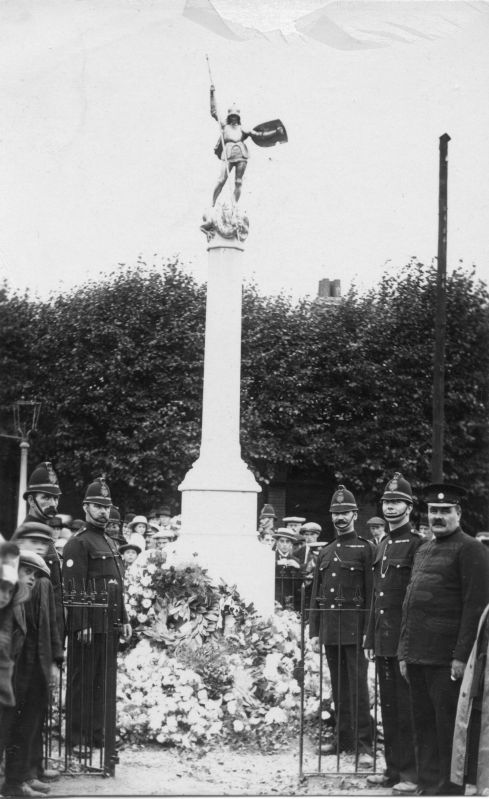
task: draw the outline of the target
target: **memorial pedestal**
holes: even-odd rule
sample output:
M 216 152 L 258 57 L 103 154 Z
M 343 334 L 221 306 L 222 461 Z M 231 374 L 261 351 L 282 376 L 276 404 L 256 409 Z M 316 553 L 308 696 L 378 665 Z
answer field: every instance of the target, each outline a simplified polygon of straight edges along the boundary
M 229 585 L 236 585 L 244 599 L 254 603 L 258 611 L 264 615 L 272 614 L 274 606 L 274 552 L 257 541 L 257 494 L 262 490 L 241 456 L 239 436 L 240 424 L 240 383 L 243 249 L 248 227 L 248 219 L 239 214 L 235 206 L 223 206 L 202 227 L 208 238 L 209 263 L 206 313 L 202 429 L 200 455 L 185 477 L 179 488 L 182 493 L 182 530 L 178 545 L 179 554 L 196 555 L 197 562 L 209 570 L 211 576 L 224 579 Z

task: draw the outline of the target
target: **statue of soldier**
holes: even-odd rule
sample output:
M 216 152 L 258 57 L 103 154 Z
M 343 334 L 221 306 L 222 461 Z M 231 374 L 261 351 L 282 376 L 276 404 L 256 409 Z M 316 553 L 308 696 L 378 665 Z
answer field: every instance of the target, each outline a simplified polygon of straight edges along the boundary
M 220 175 L 214 191 L 212 205 L 214 206 L 232 170 L 235 172 L 234 198 L 237 203 L 241 194 L 242 183 L 249 156 L 249 152 L 245 140 L 249 137 L 260 146 L 271 146 L 278 142 L 287 141 L 287 135 L 284 127 L 280 120 L 261 124 L 250 130 L 245 130 L 241 124 L 240 110 L 234 105 L 229 108 L 225 121 L 220 120 L 218 113 L 215 96 L 215 87 L 211 83 L 210 92 L 210 109 L 211 115 L 219 124 L 221 129 L 220 138 L 214 150 L 215 154 L 222 162 Z

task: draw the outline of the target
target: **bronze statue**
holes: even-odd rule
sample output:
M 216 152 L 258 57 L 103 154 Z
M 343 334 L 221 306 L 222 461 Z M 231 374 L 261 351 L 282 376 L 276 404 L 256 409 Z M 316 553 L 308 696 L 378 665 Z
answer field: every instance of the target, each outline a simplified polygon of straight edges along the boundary
M 235 105 L 229 108 L 225 121 L 221 120 L 218 114 L 214 86 L 211 78 L 210 95 L 210 108 L 211 116 L 220 124 L 220 137 L 214 149 L 215 154 L 222 162 L 219 178 L 213 193 L 212 207 L 214 206 L 228 178 L 233 170 L 235 174 L 234 197 L 236 203 L 240 199 L 243 177 L 246 169 L 249 153 L 245 140 L 249 137 L 259 146 L 272 146 L 279 142 L 287 142 L 287 134 L 283 125 L 280 120 L 263 123 L 250 130 L 246 130 L 242 127 L 240 111 Z

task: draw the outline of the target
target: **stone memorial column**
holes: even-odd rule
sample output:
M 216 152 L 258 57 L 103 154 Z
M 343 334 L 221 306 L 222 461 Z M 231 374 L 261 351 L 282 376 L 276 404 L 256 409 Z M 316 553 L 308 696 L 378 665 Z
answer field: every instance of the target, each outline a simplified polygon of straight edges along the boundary
M 272 614 L 274 605 L 274 552 L 257 541 L 257 494 L 262 490 L 241 456 L 240 437 L 240 382 L 241 348 L 242 286 L 244 244 L 248 231 L 248 219 L 233 205 L 225 205 L 214 211 L 211 218 L 206 218 L 202 230 L 207 234 L 209 255 L 208 264 L 202 426 L 200 454 L 179 487 L 182 494 L 182 530 L 179 542 L 180 551 L 196 557 L 197 562 L 208 569 L 211 576 L 224 579 L 230 585 L 236 585 L 243 598 L 254 603 L 258 611 L 265 615 Z

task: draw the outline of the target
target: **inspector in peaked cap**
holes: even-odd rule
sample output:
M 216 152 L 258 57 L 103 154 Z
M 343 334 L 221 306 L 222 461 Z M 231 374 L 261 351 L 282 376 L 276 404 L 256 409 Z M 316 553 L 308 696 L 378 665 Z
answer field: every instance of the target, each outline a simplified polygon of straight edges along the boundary
M 448 506 L 459 505 L 466 496 L 467 492 L 464 488 L 455 485 L 440 483 L 431 483 L 423 491 L 423 498 L 426 503 L 432 505 L 443 505 Z
M 59 487 L 57 476 L 50 462 L 43 462 L 35 468 L 30 477 L 26 490 L 23 495 L 24 500 L 29 494 L 42 493 L 48 494 L 59 497 L 62 493 Z
M 388 482 L 384 490 L 381 500 L 400 500 L 407 502 L 413 503 L 413 497 L 410 483 L 404 478 L 400 472 L 396 472 L 392 478 Z
M 88 485 L 83 502 L 88 502 L 107 507 L 113 506 L 109 487 L 104 478 L 100 477 Z
M 330 512 L 335 513 L 339 513 L 351 511 L 357 511 L 358 509 L 354 495 L 343 485 L 339 485 L 338 488 L 333 495 L 330 506 Z

